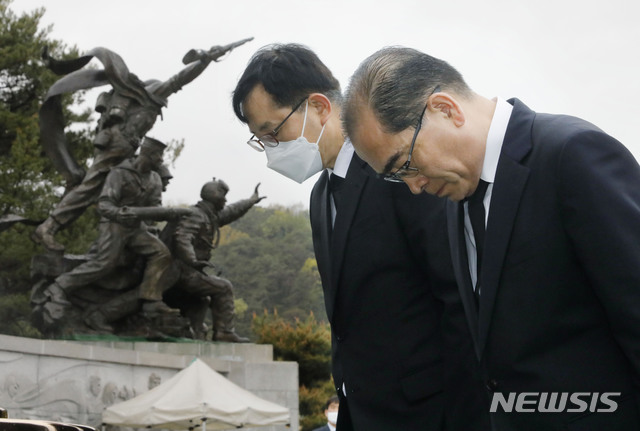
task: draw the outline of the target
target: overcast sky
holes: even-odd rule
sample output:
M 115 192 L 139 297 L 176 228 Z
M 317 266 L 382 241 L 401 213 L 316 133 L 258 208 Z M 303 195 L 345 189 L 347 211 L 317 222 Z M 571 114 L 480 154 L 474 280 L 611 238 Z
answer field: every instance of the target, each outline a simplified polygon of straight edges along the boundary
M 301 43 L 313 49 L 335 74 L 344 88 L 359 62 L 383 46 L 400 45 L 411 47 L 446 60 L 459 70 L 476 93 L 489 97 L 518 97 L 535 111 L 572 114 L 589 120 L 624 143 L 640 159 L 639 125 L 640 121 L 640 14 L 636 0 L 461 0 L 448 2 L 423 0 L 239 0 L 231 1 L 209 0 L 14 0 L 10 7 L 16 13 L 45 7 L 44 24 L 53 24 L 51 36 L 84 51 L 101 45 L 122 55 L 130 70 L 142 79 L 167 79 L 182 68 L 181 58 L 191 48 L 204 49 L 252 36 L 256 39 L 234 51 L 221 62 L 212 64 L 200 77 L 170 98 L 162 121 L 158 121 L 148 135 L 161 140 L 185 139 L 185 150 L 172 170 L 175 177 L 164 197 L 165 204 L 192 204 L 198 201 L 200 186 L 214 176 L 224 179 L 231 188 L 228 199 L 233 201 L 250 196 L 256 183 L 262 182 L 261 192 L 269 197 L 263 204 L 307 205 L 315 176 L 300 185 L 266 168 L 266 157 L 244 144 L 250 135 L 245 125 L 236 120 L 231 107 L 231 94 L 251 55 L 259 48 L 270 43 Z M 92 106 L 97 94 L 89 99 Z

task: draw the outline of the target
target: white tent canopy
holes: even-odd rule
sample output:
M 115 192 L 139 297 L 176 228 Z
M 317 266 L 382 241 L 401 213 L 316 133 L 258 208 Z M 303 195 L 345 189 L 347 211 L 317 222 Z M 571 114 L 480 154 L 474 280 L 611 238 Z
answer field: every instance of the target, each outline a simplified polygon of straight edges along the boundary
M 238 428 L 289 424 L 290 414 L 287 408 L 263 399 L 236 385 L 212 369 L 200 359 L 195 359 L 190 365 L 165 382 L 147 392 L 127 401 L 108 407 L 103 413 L 103 423 L 108 424 L 142 428 L 158 428 L 174 430 L 187 430 L 191 428 L 207 430 L 221 430 Z

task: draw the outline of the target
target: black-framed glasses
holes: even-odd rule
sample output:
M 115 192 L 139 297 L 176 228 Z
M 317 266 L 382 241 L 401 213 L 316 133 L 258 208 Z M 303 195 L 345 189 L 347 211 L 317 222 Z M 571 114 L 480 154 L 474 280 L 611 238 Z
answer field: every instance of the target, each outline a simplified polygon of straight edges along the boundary
M 412 178 L 418 175 L 419 171 L 418 168 L 412 167 L 410 165 L 416 140 L 421 128 L 424 115 L 428 106 L 428 100 L 432 94 L 440 91 L 440 87 L 438 84 L 427 98 L 427 102 L 420 115 L 411 143 L 407 160 L 403 165 L 396 170 L 394 172 L 382 175 L 382 178 L 387 181 L 394 182 L 403 182 L 407 178 Z
M 280 124 L 274 128 L 272 132 L 266 134 L 258 138 L 254 133 L 247 142 L 249 146 L 257 151 L 263 152 L 265 149 L 265 147 L 274 147 L 278 146 L 279 142 L 277 138 L 277 134 L 282 127 L 285 123 L 301 105 L 306 99 L 307 101 L 308 96 L 306 96 L 298 103 L 297 103 L 290 113 L 286 116 Z

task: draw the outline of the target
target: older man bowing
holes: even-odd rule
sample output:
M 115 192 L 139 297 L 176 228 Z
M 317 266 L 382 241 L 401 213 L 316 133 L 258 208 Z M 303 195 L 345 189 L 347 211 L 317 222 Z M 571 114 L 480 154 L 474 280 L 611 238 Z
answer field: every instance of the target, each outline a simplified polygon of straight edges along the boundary
M 574 117 L 535 113 L 518 100 L 487 99 L 473 92 L 455 69 L 443 61 L 409 48 L 385 48 L 364 61 L 353 76 L 345 101 L 344 122 L 357 152 L 379 173 L 390 180 L 405 181 L 414 193 L 424 192 L 448 198 L 448 228 L 455 273 L 487 389 L 492 397 L 492 425 L 494 430 L 548 430 L 552 429 L 609 430 L 640 429 L 640 230 L 640 166 L 623 145 L 590 123 Z

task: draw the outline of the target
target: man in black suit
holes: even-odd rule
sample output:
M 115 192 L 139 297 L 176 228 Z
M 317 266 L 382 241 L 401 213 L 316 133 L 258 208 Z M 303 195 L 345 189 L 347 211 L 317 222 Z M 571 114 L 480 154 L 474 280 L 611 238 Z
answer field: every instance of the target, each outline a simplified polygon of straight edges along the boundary
M 247 144 L 266 153 L 269 167 L 300 183 L 324 169 L 312 192 L 310 210 L 314 247 L 323 286 L 326 309 L 332 332 L 332 374 L 341 400 L 338 421 L 339 431 L 360 430 L 442 430 L 444 403 L 455 423 L 465 416 L 453 413 L 455 407 L 464 407 L 470 418 L 479 402 L 476 394 L 469 390 L 453 394 L 443 392 L 443 382 L 473 371 L 471 362 L 462 363 L 447 356 L 457 349 L 465 351 L 464 340 L 469 338 L 453 277 L 447 244 L 443 201 L 429 197 L 414 198 L 404 186 L 383 181 L 354 153 L 352 145 L 344 140 L 340 117 L 342 96 L 339 83 L 313 52 L 299 45 L 276 45 L 262 48 L 251 59 L 234 92 L 233 105 L 237 117 L 248 125 L 253 134 Z M 459 311 L 461 324 L 454 325 L 455 318 Z M 450 347 L 443 350 L 443 336 Z M 462 423 L 459 429 L 474 429 Z M 454 364 L 457 372 L 449 371 Z M 466 338 L 456 331 L 466 332 Z
M 409 48 L 385 48 L 362 62 L 352 79 L 343 109 L 343 121 L 358 153 L 379 173 L 390 179 L 403 180 L 414 193 L 425 192 L 450 199 L 447 205 L 448 228 L 455 273 L 485 384 L 492 398 L 492 425 L 494 430 L 640 430 L 639 390 L 640 346 L 640 168 L 626 147 L 593 125 L 574 117 L 534 113 L 519 100 L 486 99 L 470 90 L 459 73 L 447 63 Z

